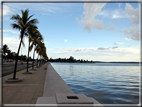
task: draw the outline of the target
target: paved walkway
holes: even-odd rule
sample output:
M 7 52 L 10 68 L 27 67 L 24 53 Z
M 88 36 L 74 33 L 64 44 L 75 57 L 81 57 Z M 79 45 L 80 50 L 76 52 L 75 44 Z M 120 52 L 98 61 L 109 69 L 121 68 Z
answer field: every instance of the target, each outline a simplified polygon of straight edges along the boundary
M 38 97 L 42 97 L 43 96 L 44 86 L 46 75 L 46 71 L 48 71 L 43 68 L 47 67 L 47 63 L 43 65 L 39 68 L 36 68 L 36 71 L 30 71 L 31 68 L 29 68 L 29 71 L 33 73 L 34 74 L 23 74 L 21 73 L 26 71 L 27 70 L 23 70 L 16 73 L 16 78 L 19 78 L 23 80 L 23 82 L 15 83 L 5 83 L 5 79 L 10 78 L 14 77 L 13 76 L 13 74 L 8 75 L 2 78 L 3 82 L 2 80 L 3 85 L 2 88 L 3 102 L 1 103 L 6 104 L 36 104 L 37 99 Z

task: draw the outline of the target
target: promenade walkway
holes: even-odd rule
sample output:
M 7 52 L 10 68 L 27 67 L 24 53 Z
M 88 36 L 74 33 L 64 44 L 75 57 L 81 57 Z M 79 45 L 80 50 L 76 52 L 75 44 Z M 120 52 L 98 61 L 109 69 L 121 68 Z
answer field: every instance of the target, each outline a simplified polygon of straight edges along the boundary
M 49 63 L 47 63 L 43 65 L 39 68 L 36 68 L 36 71 L 31 71 L 30 69 L 32 68 L 29 68 L 29 72 L 31 72 L 34 74 L 21 74 L 26 71 L 26 69 L 18 72 L 16 74 L 16 78 L 19 78 L 23 80 L 23 82 L 13 83 L 5 83 L 5 79 L 10 78 L 14 77 L 13 76 L 13 74 L 8 75 L 3 77 L 2 80 L 3 80 L 2 83 L 2 101 L 3 99 L 2 103 L 5 104 L 36 104 L 37 99 L 38 97 L 42 97 L 43 95 L 44 90 L 44 86 L 46 75 L 47 70 L 43 69 L 48 66 L 46 65 Z
M 17 73 L 16 77 L 22 79 L 23 81 L 24 82 L 12 83 L 5 83 L 5 80 L 8 78 L 12 78 L 13 76 L 13 74 L 8 75 L 4 77 L 3 76 L 2 87 L 2 95 L 3 99 L 2 104 L 3 102 L 4 106 L 8 106 L 8 104 L 26 104 L 30 106 L 40 106 L 44 104 L 49 106 L 51 103 L 53 106 L 64 105 L 68 106 L 67 105 L 71 104 L 75 106 L 83 106 L 89 104 L 89 106 L 93 106 L 93 104 L 96 104 L 103 107 L 99 102 L 94 99 L 90 97 L 88 97 L 83 94 L 75 94 L 54 69 L 50 63 L 47 63 L 36 69 L 36 71 L 30 71 L 31 68 L 28 70 L 34 74 L 21 74 L 27 70 L 23 70 Z M 76 98 L 73 97 L 77 97 L 77 101 Z

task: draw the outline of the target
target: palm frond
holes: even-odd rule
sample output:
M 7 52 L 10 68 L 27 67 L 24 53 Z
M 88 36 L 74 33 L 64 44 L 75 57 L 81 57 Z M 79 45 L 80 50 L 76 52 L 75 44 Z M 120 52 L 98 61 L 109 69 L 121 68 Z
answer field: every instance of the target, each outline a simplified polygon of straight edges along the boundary
M 38 23 L 38 20 L 37 19 L 33 19 L 28 22 L 27 23 L 25 27 L 27 27 L 31 25 L 34 25 Z
M 27 8 L 25 11 L 21 10 L 22 14 L 22 19 L 21 19 L 25 25 L 27 22 L 29 10 Z
M 21 20 L 21 17 L 17 14 L 13 15 L 12 16 L 10 19 L 12 20 L 16 20 L 17 21 Z
M 28 17 L 27 21 L 33 16 L 35 15 L 32 15 Z
M 29 35 L 29 41 L 30 43 L 33 39 L 31 35 Z
M 19 20 L 18 22 L 20 26 L 21 26 L 24 30 L 25 26 L 22 20 Z
M 22 29 L 18 24 L 14 23 L 11 24 L 11 25 L 13 29 L 16 29 L 21 30 Z

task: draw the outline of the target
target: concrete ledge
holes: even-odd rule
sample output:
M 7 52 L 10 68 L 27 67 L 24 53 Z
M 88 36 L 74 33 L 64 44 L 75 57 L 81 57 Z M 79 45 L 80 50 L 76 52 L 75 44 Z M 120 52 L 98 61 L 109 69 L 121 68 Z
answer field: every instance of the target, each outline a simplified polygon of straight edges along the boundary
M 74 94 L 74 93 L 70 88 L 60 76 L 51 65 L 49 62 L 47 69 L 46 77 L 44 89 L 43 97 L 50 97 L 54 96 L 58 93 L 59 94 Z
M 39 97 L 37 100 L 36 104 L 57 104 L 55 96 L 51 96 L 53 97 Z

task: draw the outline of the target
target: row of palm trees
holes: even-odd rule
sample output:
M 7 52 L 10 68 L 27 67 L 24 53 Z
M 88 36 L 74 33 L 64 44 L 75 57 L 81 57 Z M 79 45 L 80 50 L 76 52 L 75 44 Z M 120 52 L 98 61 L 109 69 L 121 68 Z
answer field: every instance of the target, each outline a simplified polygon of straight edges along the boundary
M 38 54 L 38 58 L 40 55 L 40 60 L 41 58 L 47 60 L 48 60 L 48 58 L 46 52 L 46 48 L 44 43 L 43 38 L 36 25 L 38 22 L 38 20 L 36 19 L 32 19 L 30 18 L 34 16 L 32 15 L 29 16 L 29 11 L 27 8 L 24 12 L 24 10 L 21 10 L 22 14 L 22 16 L 21 16 L 18 14 L 13 15 L 10 19 L 15 21 L 11 24 L 14 29 L 18 29 L 20 32 L 20 42 L 18 50 L 16 57 L 15 66 L 14 70 L 13 79 L 16 79 L 16 73 L 17 65 L 18 57 L 21 45 L 21 43 L 24 47 L 25 46 L 24 43 L 23 39 L 25 36 L 28 37 L 29 42 L 28 51 L 27 66 L 27 73 L 28 71 L 29 52 L 33 49 L 34 46 L 33 59 L 33 64 L 32 69 L 34 69 L 34 56 L 36 51 Z

